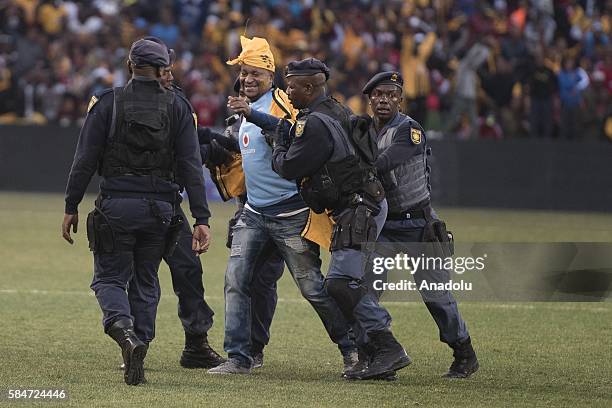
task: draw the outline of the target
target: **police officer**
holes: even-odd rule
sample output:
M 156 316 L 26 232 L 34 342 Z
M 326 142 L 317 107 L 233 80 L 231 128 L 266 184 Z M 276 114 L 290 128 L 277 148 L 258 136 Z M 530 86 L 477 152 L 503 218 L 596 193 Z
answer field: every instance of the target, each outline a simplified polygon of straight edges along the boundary
M 153 338 L 156 312 L 159 299 L 157 270 L 166 246 L 165 234 L 178 223 L 174 216 L 179 179 L 190 195 L 190 208 L 196 221 L 192 238 L 192 250 L 200 254 L 208 250 L 210 239 L 208 221 L 210 214 L 207 205 L 194 121 L 187 103 L 160 85 L 161 70 L 169 64 L 169 56 L 165 46 L 149 40 L 138 40 L 131 46 L 128 63 L 133 76 L 125 87 L 106 90 L 91 99 L 86 120 L 82 128 L 67 185 L 65 213 L 62 228 L 63 237 L 72 244 L 70 228 L 76 233 L 78 224 L 78 206 L 96 168 L 102 177 L 99 196 L 87 222 L 90 245 L 94 252 L 94 277 L 91 286 L 102 309 L 104 331 L 120 345 L 125 366 L 123 379 L 127 384 L 136 385 L 145 382 L 143 363 L 150 342 Z M 139 338 L 134 331 L 134 319 L 143 332 Z
M 203 272 L 200 260 L 191 248 L 192 231 L 188 223 L 184 222 L 179 232 L 176 247 L 171 255 L 163 257 L 170 270 L 173 289 L 178 299 L 178 315 L 183 327 L 185 335 L 185 346 L 180 358 L 180 365 L 186 368 L 212 368 L 226 361 L 209 345 L 207 334 L 212 326 L 214 313 L 205 300 L 202 279 Z M 160 79 L 161 85 L 167 89 L 171 90 L 188 105 L 193 113 L 191 106 L 181 89 L 173 83 L 172 66 L 175 62 L 176 56 L 173 49 L 168 49 L 170 66 L 163 67 Z M 140 338 L 144 336 L 144 329 L 139 326 L 142 320 L 135 316 L 135 333 Z M 165 46 L 165 45 L 158 37 L 148 36 L 144 40 L 149 40 Z M 176 208 L 177 214 L 186 220 L 185 216 L 181 207 L 177 204 Z
M 251 299 L 254 280 L 259 271 L 255 269 L 263 251 L 275 246 L 280 253 L 302 294 L 311 304 L 321 319 L 330 338 L 337 344 L 345 359 L 355 353 L 354 343 L 350 337 L 350 329 L 335 302 L 325 291 L 320 267 L 319 246 L 300 235 L 308 222 L 309 208 L 300 197 L 294 182 L 283 179 L 270 168 L 272 153 L 260 128 L 254 124 L 243 120 L 240 127 L 240 145 L 247 192 L 247 202 L 240 218 L 233 229 L 233 239 L 225 279 L 225 338 L 224 347 L 229 357 L 228 362 L 207 371 L 212 374 L 249 374 L 253 365 L 253 358 L 251 354 Z M 231 65 L 240 64 L 240 81 L 251 107 L 278 117 L 292 116 L 292 108 L 284 92 L 273 87 L 274 59 L 266 39 L 241 37 L 242 51 L 238 58 L 227 62 Z
M 362 249 L 362 245 L 375 241 L 382 228 L 387 212 L 387 206 L 382 188 L 375 175 L 373 164 L 373 148 L 367 143 L 361 146 L 352 139 L 351 112 L 326 94 L 325 89 L 330 70 L 320 60 L 310 58 L 305 60 L 290 62 L 286 69 L 287 92 L 294 107 L 301 109 L 295 124 L 291 129 L 289 141 L 277 133 L 274 142 L 273 169 L 284 178 L 297 181 L 302 198 L 316 212 L 331 211 L 336 224 L 331 247 L 331 260 L 325 284 L 327 291 L 336 301 L 348 321 L 352 323 L 360 346 L 371 350 L 368 360 L 345 372 L 346 379 L 372 379 L 393 377 L 396 371 L 409 365 L 412 361 L 390 331 L 391 317 L 365 285 L 366 252 Z
M 434 224 L 443 225 L 438 219 L 430 204 L 429 168 L 427 164 L 427 157 L 430 153 L 425 133 L 420 125 L 410 117 L 399 112 L 399 107 L 402 102 L 402 91 L 403 79 L 399 73 L 390 71 L 376 74 L 363 88 L 363 93 L 368 95 L 373 117 L 370 130 L 378 145 L 379 155 L 375 164 L 379 175 L 381 175 L 389 207 L 387 218 L 379 238 L 379 242 L 423 242 L 438 241 L 443 243 L 449 240 L 447 236 L 427 236 L 440 228 L 434 228 Z M 467 378 L 479 368 L 466 325 L 459 313 L 456 301 L 449 291 L 421 292 L 426 306 L 438 326 L 441 340 L 449 345 L 454 351 L 454 360 L 445 376 L 449 378 Z M 449 276 L 449 270 L 427 272 L 420 269 L 413 275 L 418 287 L 428 275 L 447 281 Z

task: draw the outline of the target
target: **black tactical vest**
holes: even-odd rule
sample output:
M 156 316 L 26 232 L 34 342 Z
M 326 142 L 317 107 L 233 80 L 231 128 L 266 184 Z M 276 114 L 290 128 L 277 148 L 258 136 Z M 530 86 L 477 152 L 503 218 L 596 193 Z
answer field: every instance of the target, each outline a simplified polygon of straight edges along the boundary
M 332 155 L 325 165 L 310 177 L 303 180 L 300 186 L 300 194 L 311 209 L 317 213 L 321 213 L 325 210 L 341 210 L 363 202 L 364 200 L 374 208 L 384 197 L 384 192 L 381 185 L 376 176 L 376 171 L 372 164 L 361 159 L 346 130 L 339 121 L 321 112 L 314 112 L 309 114 L 315 116 L 323 122 L 333 139 L 333 151 Z
M 114 88 L 113 123 L 107 146 L 102 159 L 99 174 L 105 178 L 126 175 L 154 175 L 168 181 L 174 181 L 175 167 L 173 140 L 171 133 L 171 107 L 175 97 L 174 93 L 166 90 L 160 86 L 155 87 L 139 84 L 138 92 L 134 91 L 134 81 L 130 81 L 125 87 Z

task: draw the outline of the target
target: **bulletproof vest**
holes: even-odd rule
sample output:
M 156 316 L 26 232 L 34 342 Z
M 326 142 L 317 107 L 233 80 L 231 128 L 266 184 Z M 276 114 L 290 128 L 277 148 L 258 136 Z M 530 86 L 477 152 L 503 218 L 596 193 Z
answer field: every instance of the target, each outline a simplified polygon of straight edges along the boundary
M 419 203 L 429 199 L 430 195 L 429 173 L 429 169 L 427 165 L 427 155 L 430 154 L 430 150 L 426 145 L 426 141 L 423 140 L 424 145 L 421 153 L 413 156 L 405 162 L 392 170 L 388 173 L 381 176 L 389 208 L 389 213 L 400 213 L 413 208 Z M 384 134 L 379 137 L 377 142 L 379 152 L 383 151 L 390 146 L 399 126 L 407 121 L 411 122 L 412 126 L 418 127 L 417 123 L 409 117 L 400 113 L 401 120 L 396 125 L 388 127 Z M 405 137 L 410 137 L 410 135 L 405 135 Z
M 313 111 L 322 113 L 328 116 L 333 120 L 338 121 L 341 126 L 348 134 L 351 130 L 351 116 L 352 112 L 346 107 L 341 104 L 336 100 L 332 97 L 328 97 L 314 107 Z
M 154 175 L 168 181 L 174 181 L 175 169 L 175 162 L 173 144 L 173 138 L 171 134 L 171 111 L 175 95 L 159 86 L 155 87 L 139 84 L 138 93 L 134 89 L 134 81 L 130 81 L 125 87 L 114 88 L 113 124 L 111 126 L 111 132 L 99 171 L 100 175 L 104 177 L 112 177 L 124 175 Z
M 333 139 L 333 151 L 331 156 L 324 166 L 309 178 L 303 180 L 300 187 L 300 193 L 305 202 L 317 213 L 321 213 L 326 209 L 334 210 L 346 208 L 353 204 L 356 194 L 367 195 L 369 202 L 378 203 L 385 197 L 382 186 L 377 179 L 374 166 L 361 160 L 350 140 L 346 131 L 339 121 L 321 112 L 313 112 L 309 114 L 315 116 L 323 122 Z

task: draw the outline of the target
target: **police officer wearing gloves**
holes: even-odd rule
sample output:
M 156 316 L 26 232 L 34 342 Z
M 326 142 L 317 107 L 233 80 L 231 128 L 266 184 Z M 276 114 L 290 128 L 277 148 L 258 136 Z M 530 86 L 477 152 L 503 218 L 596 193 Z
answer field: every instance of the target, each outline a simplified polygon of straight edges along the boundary
M 87 220 L 88 239 L 94 254 L 94 277 L 91 286 L 102 309 L 104 331 L 120 345 L 125 366 L 124 381 L 131 386 L 145 382 L 143 363 L 150 342 L 153 338 L 159 291 L 157 271 L 168 241 L 165 235 L 181 223 L 174 217 L 180 181 L 189 194 L 191 211 L 196 221 L 192 238 L 192 250 L 199 254 L 207 251 L 210 243 L 208 221 L 210 214 L 207 205 L 193 116 L 187 103 L 160 85 L 162 70 L 169 65 L 169 55 L 165 46 L 149 40 L 137 40 L 130 49 L 128 65 L 132 71 L 132 78 L 125 87 L 106 90 L 90 100 L 87 117 L 81 131 L 66 190 L 64 221 L 62 225 L 63 238 L 72 244 L 70 228 L 76 233 L 78 224 L 78 206 L 96 169 L 102 177 L 99 197 Z M 144 332 L 139 338 L 134 331 L 134 319 Z
M 230 256 L 225 276 L 225 338 L 224 347 L 229 357 L 227 362 L 207 372 L 211 374 L 249 374 L 253 366 L 253 360 L 251 339 L 252 299 L 254 284 L 260 271 L 257 261 L 274 246 L 280 253 L 302 294 L 311 304 L 321 319 L 331 340 L 337 344 L 345 359 L 356 354 L 354 342 L 350 337 L 350 329 L 336 303 L 325 291 L 320 267 L 319 246 L 300 235 L 308 222 L 309 208 L 299 196 L 295 182 L 283 179 L 271 169 L 272 150 L 266 141 L 261 128 L 242 119 L 239 132 L 239 139 L 246 185 L 247 201 L 241 216 L 234 227 Z M 238 57 L 226 63 L 230 65 L 240 64 L 240 82 L 251 107 L 277 117 L 293 117 L 294 113 L 285 93 L 273 87 L 274 59 L 266 39 L 241 37 L 242 52 Z
M 300 194 L 306 203 L 317 212 L 330 211 L 336 224 L 331 246 L 331 260 L 325 284 L 327 291 L 340 307 L 346 319 L 352 323 L 361 349 L 370 348 L 369 359 L 343 374 L 350 379 L 394 379 L 395 371 L 405 367 L 412 362 L 390 330 L 391 316 L 378 302 L 376 295 L 370 292 L 364 283 L 367 254 L 363 246 L 375 241 L 382 228 L 387 212 L 387 206 L 381 184 L 377 179 L 373 166 L 375 151 L 367 139 L 355 140 L 352 135 L 351 112 L 326 94 L 325 87 L 330 71 L 320 60 L 312 58 L 306 60 L 289 63 L 286 70 L 287 92 L 294 107 L 301 109 L 287 139 L 280 131 L 275 135 L 273 155 L 273 169 L 281 176 L 290 180 L 296 179 L 300 188 Z
M 396 72 L 382 72 L 375 75 L 363 88 L 363 93 L 367 95 L 374 115 L 369 129 L 377 141 L 379 154 L 375 164 L 383 183 L 389 208 L 387 218 L 379 238 L 379 242 L 448 242 L 445 224 L 438 219 L 430 204 L 429 169 L 427 163 L 427 157 L 431 152 L 427 145 L 425 133 L 419 123 L 398 111 L 402 101 L 402 76 Z M 478 370 L 479 366 L 466 325 L 459 313 L 456 301 L 449 291 L 421 292 L 426 306 L 438 326 L 441 340 L 449 345 L 454 351 L 454 360 L 445 376 L 449 378 L 466 378 Z M 425 272 L 420 270 L 413 275 L 418 287 L 427 273 L 436 275 L 438 279 L 448 280 L 449 270 Z

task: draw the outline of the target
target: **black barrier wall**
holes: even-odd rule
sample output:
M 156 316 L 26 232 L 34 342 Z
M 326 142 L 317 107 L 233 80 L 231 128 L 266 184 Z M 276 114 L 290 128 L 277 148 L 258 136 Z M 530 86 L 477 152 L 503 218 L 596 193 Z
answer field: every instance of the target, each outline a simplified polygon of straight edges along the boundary
M 612 144 L 593 142 L 518 139 L 501 141 L 430 141 L 433 152 L 430 163 L 434 205 L 439 206 L 551 209 L 556 210 L 607 211 L 612 210 Z M 55 192 L 63 192 L 72 161 L 79 129 L 48 126 L 32 127 L 0 126 L 0 190 Z M 98 184 L 94 181 L 90 186 L 90 191 L 95 191 Z

